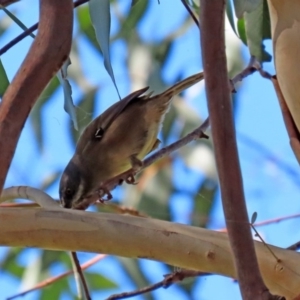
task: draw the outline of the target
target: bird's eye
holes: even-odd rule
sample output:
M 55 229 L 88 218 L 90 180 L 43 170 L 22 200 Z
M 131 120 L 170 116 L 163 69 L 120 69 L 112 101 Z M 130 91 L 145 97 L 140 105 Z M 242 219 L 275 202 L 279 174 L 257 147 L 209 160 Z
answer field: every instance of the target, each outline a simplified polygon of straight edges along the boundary
M 97 139 L 101 139 L 103 136 L 104 132 L 103 127 L 102 129 L 101 127 L 97 129 L 95 133 L 95 138 Z
M 66 196 L 71 196 L 72 194 L 72 190 L 69 188 L 67 188 L 65 192 L 66 194 Z

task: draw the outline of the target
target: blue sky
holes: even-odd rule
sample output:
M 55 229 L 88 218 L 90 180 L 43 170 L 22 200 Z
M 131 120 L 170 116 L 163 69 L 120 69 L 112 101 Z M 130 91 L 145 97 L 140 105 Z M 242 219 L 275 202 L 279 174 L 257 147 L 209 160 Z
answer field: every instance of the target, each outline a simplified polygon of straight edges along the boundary
M 245 79 L 238 89 L 238 100 L 235 119 L 239 152 L 249 215 L 258 212 L 258 221 L 294 214 L 300 210 L 299 193 L 299 167 L 290 148 L 288 139 L 275 93 L 270 82 L 255 74 Z M 68 134 L 69 118 L 63 110 L 63 96 L 61 88 L 43 109 L 45 145 L 42 155 L 38 155 L 38 148 L 29 121 L 25 125 L 6 184 L 6 186 L 23 185 L 39 186 L 41 182 L 55 171 L 64 167 L 72 155 L 74 150 Z M 138 28 L 142 38 L 148 41 L 158 42 L 180 25 L 187 14 L 180 1 L 162 0 L 158 6 L 157 1 L 151 1 L 151 5 Z M 195 26 L 176 41 L 163 72 L 164 79 L 171 84 L 180 74 L 184 77 L 202 70 L 198 31 Z M 84 38 L 80 40 L 81 60 L 84 72 L 92 84 L 104 86 L 98 94 L 97 114 L 101 112 L 113 102 L 119 99 L 99 57 Z M 208 276 L 199 280 L 194 292 L 194 299 L 208 300 L 227 299 L 240 299 L 238 286 L 232 279 L 219 276 Z M 267 242 L 283 248 L 300 240 L 299 225 L 299 219 L 295 219 L 257 228 Z M 129 92 L 128 77 L 124 62 L 126 54 L 124 43 L 118 42 L 112 45 L 112 62 L 118 86 L 122 96 Z M 122 271 L 120 264 L 112 258 L 108 257 L 90 269 L 121 283 L 122 292 L 132 290 L 134 286 Z M 14 75 L 32 41 L 29 36 L 1 57 L 10 80 Z M 11 6 L 11 12 L 18 12 L 18 17 L 29 27 L 38 19 L 38 1 L 28 0 Z M 161 279 L 167 271 L 163 265 L 157 262 L 141 261 L 149 280 L 153 283 Z M 175 197 L 173 204 L 174 217 L 176 221 L 183 222 L 190 211 L 192 204 Z M 225 226 L 220 197 L 218 195 L 212 212 L 210 224 L 211 229 L 218 229 Z M 0 290 L 7 291 L 0 298 L 14 294 L 19 288 L 19 281 L 1 272 Z M 179 300 L 188 299 L 177 287 L 173 286 L 166 290 L 154 291 L 155 299 L 165 299 L 172 295 L 172 299 Z M 207 113 L 204 93 L 198 97 L 189 101 L 203 118 Z M 4 45 L 23 30 L 13 24 L 0 39 L 0 46 Z M 21 263 L 31 263 L 39 252 L 38 250 L 29 250 L 24 253 Z M 73 92 L 75 104 L 80 98 L 81 92 L 77 86 L 73 84 Z M 241 44 L 242 54 L 246 64 L 249 58 L 248 49 Z M 271 74 L 275 73 L 272 61 L 264 66 Z M 57 184 L 51 190 L 52 197 L 58 197 Z M 80 258 L 83 262 L 93 256 L 89 254 L 81 254 Z M 112 34 L 116 31 L 118 25 L 113 17 L 112 22 Z M 22 299 L 38 299 L 37 293 L 33 293 Z M 272 54 L 271 41 L 266 41 L 266 50 Z M 109 296 L 112 292 L 99 293 L 99 300 Z M 125 1 L 121 1 L 121 10 L 125 11 L 129 8 Z M 56 274 L 62 271 L 59 265 L 50 272 Z M 197 180 L 202 176 L 195 171 L 194 175 Z M 2 255 L 7 250 L 1 249 Z M 67 295 L 63 299 L 70 299 Z M 4 15 L 2 11 L 0 17 Z

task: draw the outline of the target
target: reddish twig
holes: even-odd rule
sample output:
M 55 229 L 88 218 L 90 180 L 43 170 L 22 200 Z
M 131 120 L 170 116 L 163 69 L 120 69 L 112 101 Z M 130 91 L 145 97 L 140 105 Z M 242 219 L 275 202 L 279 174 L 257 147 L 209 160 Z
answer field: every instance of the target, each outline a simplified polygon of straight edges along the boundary
M 25 295 L 29 293 L 34 291 L 39 290 L 50 285 L 59 280 L 70 275 L 74 274 L 73 270 L 68 271 L 60 275 L 50 278 L 47 279 L 41 282 L 34 287 L 15 295 L 8 298 L 7 299 L 7 300 L 11 300 Z M 80 266 L 81 270 L 84 270 L 95 264 L 99 261 L 106 257 L 106 255 L 102 254 L 98 254 L 100 255 L 97 255 L 93 258 Z
M 19 137 L 30 111 L 38 97 L 56 72 L 57 72 L 67 58 L 70 51 L 72 38 L 73 20 L 73 4 L 71 0 L 66 0 L 62 2 L 59 0 L 40 0 L 40 27 L 36 37 L 26 57 L 14 79 L 6 91 L 0 104 L 0 153 L 1 157 L 0 180 L 0 195 L 13 156 L 16 148 Z
M 224 15 L 225 17 L 225 1 L 200 0 L 200 4 L 201 8 L 200 12 L 201 42 L 208 106 L 217 167 L 220 183 L 221 193 L 223 206 L 229 238 L 234 257 L 238 278 L 243 299 L 274 299 L 263 282 L 259 269 L 249 224 L 245 201 L 242 179 L 237 149 L 235 131 L 233 119 L 232 107 L 229 90 L 227 69 L 226 65 Z
M 144 294 L 158 289 L 159 288 L 167 288 L 174 284 L 175 283 L 182 281 L 186 278 L 201 276 L 210 275 L 210 274 L 198 271 L 186 270 L 181 270 L 170 274 L 164 275 L 165 278 L 161 281 L 152 285 L 143 288 L 130 292 L 126 292 L 112 295 L 105 300 L 115 300 L 124 299 Z

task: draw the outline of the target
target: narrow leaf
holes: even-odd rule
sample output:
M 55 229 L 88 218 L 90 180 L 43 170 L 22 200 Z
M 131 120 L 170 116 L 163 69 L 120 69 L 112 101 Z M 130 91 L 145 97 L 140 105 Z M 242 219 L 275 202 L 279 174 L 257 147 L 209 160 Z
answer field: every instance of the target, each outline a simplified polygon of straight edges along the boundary
M 233 11 L 232 7 L 231 0 L 227 0 L 226 3 L 226 14 L 228 18 L 230 24 L 232 28 L 236 35 L 237 35 L 237 33 L 236 29 L 233 15 Z
M 234 2 L 235 11 L 237 19 L 238 18 L 242 18 L 244 13 L 247 12 L 249 13 L 255 10 L 257 7 L 263 0 L 233 0 Z
M 61 69 L 57 74 L 57 76 L 63 88 L 64 96 L 64 107 L 65 111 L 69 114 L 72 121 L 73 121 L 74 127 L 77 131 L 78 130 L 78 126 L 76 116 L 76 110 L 73 102 L 72 95 L 72 89 L 70 84 L 68 80 L 67 79 L 67 69 L 71 62 L 69 58 L 63 65 Z
M 6 73 L 0 58 L 0 96 L 1 98 L 4 94 L 9 84 L 9 81 Z
M 131 2 L 131 6 L 134 6 L 136 4 L 138 4 L 136 3 L 140 0 L 132 0 Z
M 261 62 L 267 61 L 271 61 L 271 55 L 265 51 L 265 48 L 263 44 L 263 39 L 271 38 L 269 13 L 268 8 L 267 1 L 263 0 L 257 7 L 254 11 L 244 14 L 246 35 L 247 35 L 247 43 L 249 47 L 250 53 L 254 57 Z
M 1 5 L 0 6 L 0 7 L 14 22 L 21 28 L 25 31 L 28 29 L 18 18 L 7 9 Z M 35 35 L 32 33 L 30 33 L 30 36 L 33 38 L 35 38 Z
M 257 217 L 257 212 L 254 212 L 251 218 L 251 222 L 252 226 L 256 221 Z
M 118 288 L 118 287 L 117 283 L 116 283 L 110 279 L 98 273 L 87 272 L 86 271 L 85 276 L 90 288 L 94 291 L 97 291 L 107 289 L 113 289 Z
M 121 99 L 116 83 L 113 70 L 111 64 L 109 47 L 110 43 L 110 25 L 111 21 L 110 10 L 110 0 L 90 0 L 89 3 L 89 9 L 92 23 L 95 30 L 97 39 L 103 54 L 104 62 L 104 66 L 111 78 L 115 87 L 119 97 Z

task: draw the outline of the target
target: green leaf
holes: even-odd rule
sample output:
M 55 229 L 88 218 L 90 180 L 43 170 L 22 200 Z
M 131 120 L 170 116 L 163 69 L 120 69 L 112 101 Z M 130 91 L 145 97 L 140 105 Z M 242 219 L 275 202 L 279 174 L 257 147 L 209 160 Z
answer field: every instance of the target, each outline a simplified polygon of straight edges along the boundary
M 114 289 L 119 287 L 115 282 L 100 274 L 96 273 L 89 272 L 85 272 L 84 275 L 88 284 L 89 288 L 93 290 L 94 291 L 95 290 Z
M 9 85 L 9 81 L 5 70 L 1 61 L 1 58 L 0 60 L 0 97 L 4 97 L 3 96 L 6 90 Z
M 30 114 L 30 120 L 38 145 L 40 151 L 42 151 L 44 142 L 43 129 L 44 126 L 42 118 L 42 110 L 44 106 L 51 98 L 59 86 L 59 81 L 57 77 L 53 77 L 50 82 L 44 90 L 35 104 Z
M 234 19 L 233 15 L 233 11 L 232 7 L 231 0 L 227 0 L 226 3 L 226 13 L 230 24 L 232 28 L 236 35 L 237 35 Z
M 96 92 L 97 94 L 98 87 L 93 87 L 79 100 L 78 105 L 79 109 L 77 111 L 77 116 L 79 128 L 79 132 L 72 127 L 71 136 L 74 144 L 75 146 L 81 133 L 84 128 L 92 121 L 93 117 L 92 113 L 93 113 L 95 106 Z
M 133 6 L 138 3 L 139 0 L 132 0 L 131 2 L 131 6 Z
M 251 224 L 253 225 L 256 221 L 258 215 L 257 212 L 254 212 L 251 217 Z
M 247 43 L 249 47 L 250 53 L 254 57 L 261 62 L 268 62 L 272 60 L 272 56 L 264 50 L 263 40 L 271 38 L 270 23 L 267 1 L 263 0 L 257 7 L 254 11 L 244 14 L 245 22 L 245 26 L 247 38 Z
M 111 64 L 110 55 L 110 26 L 111 22 L 110 9 L 110 0 L 90 0 L 88 4 L 89 4 L 89 10 L 92 23 L 96 33 L 97 40 L 103 53 L 104 63 L 105 68 L 110 76 L 112 80 L 117 92 L 120 99 L 121 99 L 115 79 L 113 69 Z
M 245 27 L 245 22 L 243 18 L 238 20 L 237 25 L 238 34 L 240 38 L 245 45 L 247 45 L 247 39 Z
M 70 59 L 67 59 L 60 70 L 57 74 L 57 76 L 63 88 L 64 96 L 64 108 L 67 113 L 68 113 L 73 123 L 75 129 L 78 130 L 78 125 L 76 117 L 76 109 L 73 102 L 72 95 L 72 88 L 67 78 L 67 69 L 68 67 L 71 63 Z
M 21 248 L 9 248 L 5 255 L 0 263 L 0 269 L 3 270 L 4 270 L 12 275 L 17 276 L 15 277 L 21 278 L 25 269 L 25 268 L 19 265 L 17 261 L 19 255 L 22 253 L 23 249 Z
M 97 51 L 102 55 L 102 53 L 96 38 L 95 31 L 93 27 L 91 22 L 90 17 L 88 6 L 83 6 L 77 9 L 77 15 L 79 26 L 80 31 L 85 34 L 88 39 Z
M 235 9 L 236 16 L 238 19 L 242 18 L 244 13 L 247 12 L 249 13 L 255 10 L 258 6 L 263 0 L 233 0 Z
M 57 299 L 61 299 L 62 293 L 67 292 L 70 290 L 68 280 L 68 278 L 64 277 L 50 285 L 46 287 L 41 290 L 41 294 L 39 298 L 41 300 Z
M 122 24 L 120 24 L 120 31 L 111 40 L 115 40 L 120 38 L 124 38 L 126 40 L 130 39 L 134 36 L 136 36 L 136 29 L 139 22 L 144 15 L 147 9 L 149 4 L 149 0 L 145 0 L 141 1 L 138 1 L 131 9 L 129 13 L 126 18 L 122 20 Z
M 56 264 L 60 262 L 60 258 L 62 254 L 61 254 L 62 252 L 57 251 L 43 250 L 41 254 L 42 267 L 41 268 L 42 272 L 46 272 L 53 264 Z

